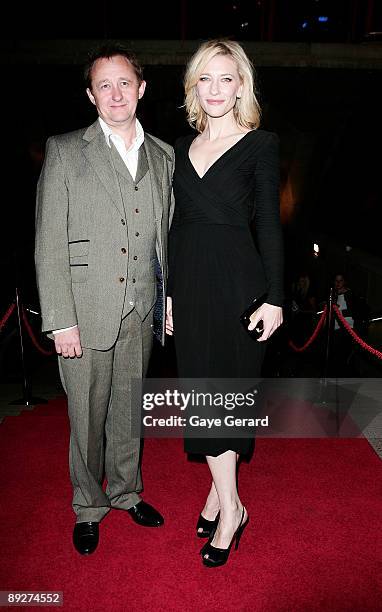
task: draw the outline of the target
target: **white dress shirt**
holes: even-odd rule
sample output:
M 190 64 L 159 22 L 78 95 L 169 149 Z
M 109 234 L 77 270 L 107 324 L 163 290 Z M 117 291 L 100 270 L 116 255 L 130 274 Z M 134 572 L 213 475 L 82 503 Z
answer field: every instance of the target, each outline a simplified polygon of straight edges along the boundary
M 344 294 L 339 294 L 337 298 L 337 304 L 340 311 L 345 310 L 347 309 L 347 305 L 346 303 Z M 354 323 L 354 319 L 350 316 L 344 316 L 345 319 L 349 324 L 353 329 Z M 337 330 L 340 326 L 336 318 L 335 322 L 335 326 L 334 329 Z
M 138 163 L 138 151 L 144 141 L 144 133 L 141 123 L 136 119 L 135 127 L 136 135 L 129 149 L 127 151 L 123 138 L 119 135 L 113 132 L 112 128 L 99 117 L 99 122 L 104 133 L 108 146 L 111 147 L 111 143 L 113 143 L 134 180 L 135 180 Z
M 138 119 L 136 119 L 135 127 L 136 135 L 129 149 L 126 148 L 123 138 L 119 135 L 113 132 L 112 128 L 100 117 L 98 119 L 108 145 L 111 149 L 111 143 L 113 143 L 121 157 L 134 181 L 135 179 L 137 170 L 139 150 L 144 141 L 144 131 Z M 73 329 L 78 326 L 77 325 L 66 328 L 59 329 L 52 332 L 54 334 Z

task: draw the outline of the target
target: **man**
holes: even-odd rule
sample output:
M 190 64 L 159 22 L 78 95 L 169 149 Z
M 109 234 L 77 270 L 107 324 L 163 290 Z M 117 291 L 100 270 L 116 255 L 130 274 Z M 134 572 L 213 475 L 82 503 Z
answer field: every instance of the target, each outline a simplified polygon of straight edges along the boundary
M 359 375 L 359 369 L 358 364 L 359 360 L 357 347 L 357 343 L 352 339 L 348 331 L 334 318 L 334 331 L 331 342 L 330 359 L 329 371 L 331 376 L 344 377 L 353 377 Z M 336 274 L 334 281 L 334 286 L 335 294 L 334 299 L 339 309 L 347 322 L 359 336 L 366 338 L 368 329 L 369 308 L 364 298 L 354 293 L 347 285 L 347 278 L 342 274 Z
M 98 120 L 86 129 L 53 137 L 48 140 L 44 166 L 38 183 L 36 230 L 36 267 L 44 331 L 53 333 L 62 381 L 67 394 L 71 431 L 69 460 L 74 492 L 73 507 L 77 519 L 73 534 L 74 546 L 80 554 L 90 554 L 96 549 L 99 537 L 99 523 L 111 508 L 126 510 L 136 523 L 147 526 L 163 525 L 162 516 L 139 496 L 142 486 L 139 462 L 140 440 L 131 437 L 131 380 L 145 375 L 152 344 L 154 303 L 156 298 L 156 266 L 159 261 L 163 280 L 167 275 L 167 233 L 169 224 L 170 186 L 173 167 L 173 151 L 170 146 L 144 132 L 136 116 L 137 103 L 144 93 L 146 84 L 137 60 L 124 48 L 115 45 L 101 49 L 91 57 L 86 68 L 87 95 L 98 111 Z M 105 493 L 102 487 L 104 471 L 108 483 Z

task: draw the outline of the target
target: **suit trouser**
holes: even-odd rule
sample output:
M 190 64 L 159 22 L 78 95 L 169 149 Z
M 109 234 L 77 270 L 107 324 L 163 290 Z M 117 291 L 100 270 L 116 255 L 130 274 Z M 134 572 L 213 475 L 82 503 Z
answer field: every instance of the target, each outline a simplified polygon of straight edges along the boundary
M 122 320 L 117 341 L 111 349 L 104 351 L 84 348 L 82 357 L 73 359 L 59 357 L 59 366 L 62 383 L 67 394 L 71 432 L 69 456 L 70 472 L 74 492 L 73 499 L 73 508 L 78 521 L 100 521 L 112 507 L 126 510 L 139 502 L 142 485 L 139 456 L 140 452 L 140 438 L 131 438 L 131 379 L 141 379 L 146 373 L 152 345 L 152 312 L 142 321 L 135 309 Z M 104 472 L 108 483 L 105 493 L 102 487 Z

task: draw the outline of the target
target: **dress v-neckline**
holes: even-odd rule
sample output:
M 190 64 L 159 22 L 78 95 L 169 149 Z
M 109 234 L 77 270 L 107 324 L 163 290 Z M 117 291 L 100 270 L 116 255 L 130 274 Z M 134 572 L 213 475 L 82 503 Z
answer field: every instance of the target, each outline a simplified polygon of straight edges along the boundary
M 247 135 L 254 132 L 256 130 L 249 130 L 237 141 L 230 147 L 223 152 L 207 169 L 202 176 L 200 176 L 191 160 L 190 155 L 190 148 L 192 144 L 196 137 L 192 139 L 188 148 L 187 153 L 187 157 L 190 164 L 195 174 L 199 180 L 203 180 L 210 171 L 215 167 L 217 163 L 221 160 L 231 151 L 245 139 Z

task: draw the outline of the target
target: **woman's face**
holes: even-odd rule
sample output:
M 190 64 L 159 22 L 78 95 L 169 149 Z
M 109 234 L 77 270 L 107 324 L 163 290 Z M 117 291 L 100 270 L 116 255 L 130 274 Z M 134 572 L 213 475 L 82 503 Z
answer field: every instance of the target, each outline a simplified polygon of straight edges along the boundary
M 237 97 L 241 97 L 242 86 L 236 63 L 232 58 L 226 55 L 215 55 L 206 65 L 196 85 L 197 95 L 201 106 L 208 116 L 215 118 L 221 117 L 232 111 L 235 105 Z

